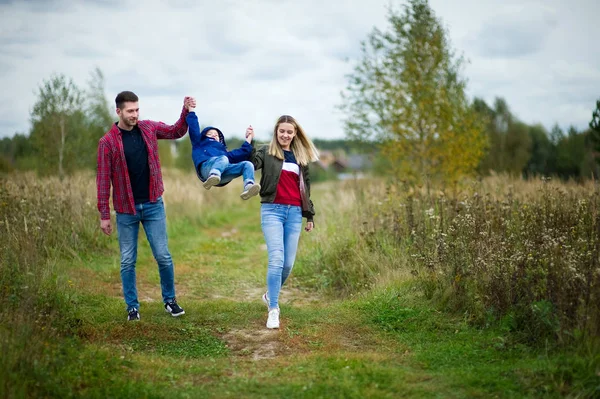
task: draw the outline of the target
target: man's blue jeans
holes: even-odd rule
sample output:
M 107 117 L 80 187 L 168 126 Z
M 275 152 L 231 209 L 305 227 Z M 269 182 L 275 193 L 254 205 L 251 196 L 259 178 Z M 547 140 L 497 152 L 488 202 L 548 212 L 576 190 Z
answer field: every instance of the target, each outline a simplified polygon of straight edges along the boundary
M 278 307 L 278 300 L 281 288 L 290 274 L 293 267 L 297 251 L 300 234 L 302 226 L 302 214 L 301 207 L 297 206 L 263 203 L 261 206 L 261 225 L 267 246 L 268 256 L 267 285 L 269 304 L 269 309 L 273 309 Z
M 250 182 L 254 183 L 255 179 L 254 167 L 252 163 L 248 161 L 244 161 L 233 164 L 229 163 L 228 157 L 223 155 L 211 158 L 205 161 L 201 165 L 201 178 L 205 181 L 212 173 L 220 176 L 221 180 L 219 185 L 230 182 L 236 177 L 243 176 L 243 180 L 244 186 Z
M 158 264 L 162 295 L 164 303 L 169 302 L 175 298 L 174 275 L 174 267 L 167 243 L 166 218 L 163 201 L 160 197 L 156 203 L 147 202 L 135 205 L 136 215 L 117 213 L 116 217 L 121 258 L 121 276 L 124 296 L 128 311 L 134 308 L 139 309 L 139 303 L 137 293 L 135 264 L 136 266 L 138 236 L 140 221 L 143 226 L 154 257 Z

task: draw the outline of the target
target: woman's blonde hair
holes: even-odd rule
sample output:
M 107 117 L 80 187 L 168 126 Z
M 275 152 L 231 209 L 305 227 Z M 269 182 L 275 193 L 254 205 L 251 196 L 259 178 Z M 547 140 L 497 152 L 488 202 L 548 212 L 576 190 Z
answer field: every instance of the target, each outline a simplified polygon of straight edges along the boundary
M 319 155 L 318 151 L 311 140 L 308 137 L 302 128 L 292 116 L 286 115 L 282 115 L 277 121 L 274 127 L 274 131 L 272 139 L 269 145 L 268 154 L 283 160 L 284 156 L 283 150 L 277 139 L 277 131 L 280 124 L 285 123 L 290 123 L 295 129 L 296 134 L 291 142 L 290 149 L 293 153 L 298 164 L 302 166 L 307 166 L 310 162 L 314 162 L 318 160 Z

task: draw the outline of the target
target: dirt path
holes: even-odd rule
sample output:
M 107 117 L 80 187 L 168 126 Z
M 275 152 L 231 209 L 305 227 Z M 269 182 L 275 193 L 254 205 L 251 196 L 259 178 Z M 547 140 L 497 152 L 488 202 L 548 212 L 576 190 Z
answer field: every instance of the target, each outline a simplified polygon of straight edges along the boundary
M 231 301 L 240 304 L 263 304 L 261 298 L 265 290 L 265 279 L 267 260 L 267 253 L 261 232 L 247 228 L 249 221 L 242 220 L 239 227 L 225 226 L 204 231 L 199 231 L 196 235 L 174 233 L 170 235 L 170 247 L 176 270 L 176 287 L 178 299 L 182 306 L 201 306 L 217 300 Z M 237 326 L 218 335 L 224 340 L 232 357 L 258 360 L 291 354 L 293 350 L 282 337 L 285 323 L 282 319 L 282 330 L 268 330 L 265 325 L 267 314 L 265 307 L 264 316 L 247 326 Z M 136 268 L 138 297 L 143 309 L 162 300 L 156 264 L 145 241 L 142 232 L 138 249 L 138 259 Z M 122 289 L 119 272 L 115 266 L 109 271 L 105 270 L 91 271 L 88 266 L 82 263 L 80 268 L 72 271 L 71 276 L 82 288 L 88 290 L 93 287 L 93 292 L 122 301 Z M 295 286 L 293 275 L 281 292 L 280 300 L 283 308 L 314 306 L 319 306 L 321 299 L 316 292 L 306 291 Z M 118 262 L 118 249 L 115 245 L 107 261 Z

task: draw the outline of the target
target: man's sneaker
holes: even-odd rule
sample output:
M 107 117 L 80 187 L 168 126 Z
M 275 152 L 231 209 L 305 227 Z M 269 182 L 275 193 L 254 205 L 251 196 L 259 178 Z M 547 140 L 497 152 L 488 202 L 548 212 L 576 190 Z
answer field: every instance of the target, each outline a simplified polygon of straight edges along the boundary
M 242 192 L 240 196 L 243 200 L 247 200 L 252 197 L 258 194 L 260 191 L 261 186 L 258 184 L 252 183 L 248 183 L 245 187 L 244 191 Z
M 140 320 L 140 315 L 137 309 L 135 307 L 128 312 L 128 321 L 131 321 Z
M 165 307 L 166 312 L 171 314 L 173 317 L 177 317 L 185 314 L 185 312 L 177 303 L 175 299 L 173 301 L 165 303 L 164 307 Z
M 211 174 L 203 184 L 203 187 L 208 190 L 210 190 L 210 188 L 220 183 L 221 177 L 215 174 Z
M 272 329 L 278 329 L 280 325 L 279 320 L 280 310 L 277 308 L 269 311 L 268 315 L 268 319 L 266 325 L 267 328 Z
M 262 297 L 262 299 L 263 303 L 267 306 L 268 309 L 269 305 L 268 292 L 265 292 Z

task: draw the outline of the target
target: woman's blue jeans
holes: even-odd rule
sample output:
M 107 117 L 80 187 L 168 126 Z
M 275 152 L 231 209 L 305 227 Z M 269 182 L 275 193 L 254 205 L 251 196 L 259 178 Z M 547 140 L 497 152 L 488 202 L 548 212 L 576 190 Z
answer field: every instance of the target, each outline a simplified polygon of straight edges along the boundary
M 289 205 L 271 204 L 263 203 L 261 206 L 261 225 L 267 246 L 268 256 L 267 285 L 269 304 L 269 309 L 273 309 L 278 307 L 278 300 L 281 288 L 290 274 L 293 267 L 297 251 L 300 234 L 302 226 L 302 214 L 301 207 Z
M 250 182 L 254 183 L 255 179 L 255 173 L 253 164 L 249 160 L 231 164 L 226 155 L 211 158 L 203 162 L 200 167 L 202 180 L 205 181 L 212 173 L 221 177 L 219 185 L 232 181 L 235 177 L 243 176 L 243 182 L 244 186 Z
M 158 265 L 163 302 L 170 302 L 175 298 L 174 275 L 174 267 L 167 243 L 166 216 L 163 201 L 160 197 L 156 203 L 147 202 L 135 205 L 136 215 L 117 213 L 116 217 L 121 258 L 121 276 L 124 296 L 128 311 L 134 308 L 139 309 L 139 304 L 136 285 L 136 274 L 137 246 L 140 221 L 144 229 L 148 241 Z

